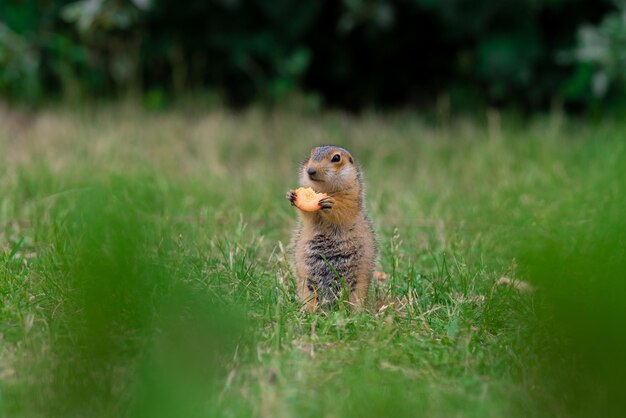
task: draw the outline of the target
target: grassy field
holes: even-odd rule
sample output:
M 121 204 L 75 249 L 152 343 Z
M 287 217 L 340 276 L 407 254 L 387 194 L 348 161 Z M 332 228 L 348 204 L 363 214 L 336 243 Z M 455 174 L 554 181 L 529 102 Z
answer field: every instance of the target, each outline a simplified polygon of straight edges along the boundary
M 0 109 L 0 416 L 153 417 L 255 416 L 259 417 L 560 416 L 617 415 L 625 410 L 618 389 L 624 375 L 623 309 L 625 258 L 625 123 L 615 121 L 581 122 L 554 115 L 524 121 L 491 112 L 484 118 L 425 117 L 410 113 L 353 116 L 337 113 L 305 115 L 296 111 L 251 110 L 240 113 L 183 109 L 149 114 L 129 105 L 44 111 L 32 114 Z M 311 315 L 301 312 L 288 266 L 289 240 L 297 214 L 284 198 L 285 191 L 296 186 L 298 166 L 312 146 L 330 142 L 348 148 L 364 169 L 367 186 L 367 205 L 378 236 L 380 276 L 372 283 L 368 312 L 356 314 L 343 310 Z

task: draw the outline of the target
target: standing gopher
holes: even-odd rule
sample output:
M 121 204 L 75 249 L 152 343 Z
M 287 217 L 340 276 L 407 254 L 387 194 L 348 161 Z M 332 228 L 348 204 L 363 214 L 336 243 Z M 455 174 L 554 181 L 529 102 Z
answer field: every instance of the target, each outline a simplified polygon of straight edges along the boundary
M 330 145 L 313 148 L 307 161 L 303 164 L 300 174 L 300 185 L 328 195 L 318 201 L 319 210 L 311 212 L 298 208 L 300 220 L 293 237 L 295 248 L 293 266 L 297 280 L 298 292 L 308 311 L 315 311 L 319 306 L 334 305 L 344 295 L 349 295 L 349 301 L 357 310 L 361 309 L 366 297 L 376 255 L 375 242 L 371 224 L 366 214 L 364 202 L 364 188 L 361 174 L 351 154 L 345 149 Z M 286 197 L 295 207 L 300 189 L 286 193 Z

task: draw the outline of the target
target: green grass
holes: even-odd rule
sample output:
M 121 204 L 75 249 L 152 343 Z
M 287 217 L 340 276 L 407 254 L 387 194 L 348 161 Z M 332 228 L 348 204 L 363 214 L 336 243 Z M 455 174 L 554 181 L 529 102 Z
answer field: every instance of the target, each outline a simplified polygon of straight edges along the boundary
M 624 122 L 584 123 L 553 115 L 526 121 L 492 115 L 487 119 L 429 119 L 410 113 L 353 117 L 338 113 L 308 115 L 287 111 L 267 112 L 255 109 L 238 114 L 221 110 L 145 113 L 131 106 L 42 111 L 34 115 L 0 113 L 0 416 L 185 416 L 335 417 L 426 416 L 565 416 L 623 412 L 615 389 L 622 376 L 623 285 L 619 279 L 626 256 L 624 249 Z M 379 240 L 379 266 L 390 278 L 373 282 L 368 312 L 357 314 L 341 311 L 310 315 L 301 312 L 286 259 L 296 213 L 282 196 L 297 184 L 298 163 L 319 143 L 334 143 L 350 149 L 364 169 L 367 186 L 367 204 Z M 528 293 L 498 282 L 501 277 L 530 280 L 536 291 Z

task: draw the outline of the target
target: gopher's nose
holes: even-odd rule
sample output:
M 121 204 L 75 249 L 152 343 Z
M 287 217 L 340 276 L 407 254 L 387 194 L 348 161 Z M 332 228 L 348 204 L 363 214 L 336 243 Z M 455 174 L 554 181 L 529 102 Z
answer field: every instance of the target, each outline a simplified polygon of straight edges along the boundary
M 314 168 L 310 167 L 308 167 L 307 170 L 306 170 L 309 175 L 311 175 L 311 176 L 316 174 L 316 170 Z

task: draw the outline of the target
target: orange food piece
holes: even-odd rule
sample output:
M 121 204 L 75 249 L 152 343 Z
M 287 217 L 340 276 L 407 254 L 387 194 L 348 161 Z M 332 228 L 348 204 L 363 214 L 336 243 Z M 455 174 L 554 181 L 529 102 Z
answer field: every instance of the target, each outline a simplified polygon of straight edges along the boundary
M 321 208 L 319 201 L 324 198 L 328 197 L 328 195 L 324 193 L 319 193 L 315 192 L 312 188 L 307 188 L 301 187 L 295 190 L 296 198 L 294 202 L 296 206 L 300 209 L 304 211 L 313 212 L 320 210 Z

